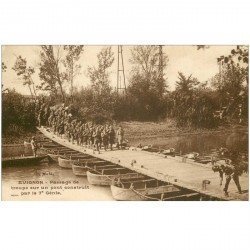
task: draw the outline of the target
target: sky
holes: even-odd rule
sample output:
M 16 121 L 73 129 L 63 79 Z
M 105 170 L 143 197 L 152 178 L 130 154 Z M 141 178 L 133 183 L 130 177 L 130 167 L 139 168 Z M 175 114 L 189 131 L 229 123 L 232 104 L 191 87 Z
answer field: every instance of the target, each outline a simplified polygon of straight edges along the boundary
M 223 55 L 228 55 L 232 49 L 237 46 L 211 46 L 207 49 L 203 49 L 197 50 L 197 47 L 189 45 L 187 46 L 166 46 L 163 47 L 163 53 L 167 55 L 169 60 L 167 68 L 165 72 L 166 73 L 169 90 L 175 90 L 175 83 L 178 79 L 178 72 L 182 72 L 186 75 L 192 75 L 202 82 L 206 81 L 215 75 L 219 70 L 217 62 L 217 58 Z M 2 46 L 2 61 L 7 65 L 7 71 L 2 73 L 2 78 L 3 88 L 15 88 L 20 94 L 29 94 L 29 90 L 27 86 L 23 86 L 21 81 L 17 76 L 15 72 L 12 68 L 15 62 L 17 56 L 21 55 L 24 58 L 26 58 L 28 66 L 33 66 L 36 72 L 33 77 L 34 82 L 39 84 L 40 80 L 38 75 L 39 71 L 39 63 L 40 59 L 39 55 L 40 51 L 40 46 L 18 46 L 15 45 L 11 46 Z M 78 62 L 81 66 L 80 74 L 74 79 L 74 85 L 78 87 L 87 86 L 90 82 L 87 76 L 87 66 L 95 66 L 97 63 L 97 53 L 105 46 L 85 46 L 82 54 Z M 129 60 L 131 57 L 131 50 L 133 46 L 123 45 L 123 52 L 126 83 L 128 85 L 129 74 L 132 66 Z M 115 88 L 117 79 L 117 46 L 112 46 L 112 50 L 114 53 L 115 59 L 110 71 L 111 86 Z

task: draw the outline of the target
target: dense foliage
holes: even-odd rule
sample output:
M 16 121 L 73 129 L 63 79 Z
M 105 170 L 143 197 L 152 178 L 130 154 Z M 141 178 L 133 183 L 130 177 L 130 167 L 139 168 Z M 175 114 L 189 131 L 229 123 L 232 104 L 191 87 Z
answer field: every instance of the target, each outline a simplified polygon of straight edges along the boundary
M 23 132 L 27 132 L 35 130 L 36 121 L 35 116 L 35 105 L 34 100 L 25 98 L 25 97 L 19 94 L 13 90 L 8 90 L 2 94 L 2 131 L 5 136 L 6 134 L 13 135 L 19 135 Z

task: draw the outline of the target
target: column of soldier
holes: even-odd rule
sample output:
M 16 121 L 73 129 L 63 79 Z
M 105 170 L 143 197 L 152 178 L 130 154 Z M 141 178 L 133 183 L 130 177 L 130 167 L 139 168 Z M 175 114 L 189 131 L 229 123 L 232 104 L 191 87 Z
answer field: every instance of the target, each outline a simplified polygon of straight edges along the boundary
M 38 120 L 39 126 L 44 125 L 44 124 L 50 127 L 54 133 L 62 137 L 64 134 L 69 141 L 78 145 L 85 146 L 93 149 L 99 152 L 102 146 L 106 152 L 107 149 L 113 150 L 113 145 L 116 144 L 118 149 L 121 149 L 123 145 L 124 131 L 120 125 L 116 132 L 112 124 L 97 125 L 92 122 L 85 122 L 72 116 L 72 115 L 68 110 L 68 108 L 63 105 L 57 108 L 54 107 L 49 109 L 48 107 L 42 106 L 38 114 Z

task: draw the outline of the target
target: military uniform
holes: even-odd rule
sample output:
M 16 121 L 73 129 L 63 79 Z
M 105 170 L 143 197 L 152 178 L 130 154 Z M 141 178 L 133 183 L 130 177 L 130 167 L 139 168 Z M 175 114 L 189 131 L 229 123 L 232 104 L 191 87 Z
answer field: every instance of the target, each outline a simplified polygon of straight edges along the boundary
M 112 126 L 109 126 L 108 133 L 107 131 L 108 135 L 108 141 L 110 145 L 110 149 L 112 150 L 112 147 L 115 141 L 115 132 Z
M 223 174 L 224 176 L 223 171 L 223 169 L 221 165 L 217 163 L 212 167 L 212 169 L 214 172 L 218 172 L 219 173 L 220 181 L 220 187 L 222 185 L 223 179 Z
M 88 133 L 88 129 L 87 124 L 83 124 L 82 131 L 82 143 L 83 145 L 87 145 L 88 139 L 88 135 L 87 137 Z
M 223 190 L 227 196 L 228 194 L 228 188 L 232 177 L 237 187 L 239 193 L 241 193 L 241 187 L 239 181 L 239 177 L 242 173 L 239 168 L 231 164 L 223 167 L 223 172 L 225 173 L 226 181 L 225 186 Z
M 94 146 L 98 152 L 100 149 L 101 135 L 100 127 L 99 129 L 99 127 L 95 127 L 97 128 L 93 131 L 94 145 Z
M 108 146 L 108 132 L 106 128 L 104 128 L 101 133 L 102 142 L 105 152 L 107 150 Z
M 94 139 L 93 135 L 94 131 L 94 128 L 91 126 L 89 129 L 89 136 L 88 134 L 89 140 L 89 144 L 91 147 L 94 143 Z
M 120 126 L 119 129 L 117 131 L 117 135 L 118 145 L 118 149 L 122 148 L 123 140 L 124 136 L 124 132 L 122 128 Z

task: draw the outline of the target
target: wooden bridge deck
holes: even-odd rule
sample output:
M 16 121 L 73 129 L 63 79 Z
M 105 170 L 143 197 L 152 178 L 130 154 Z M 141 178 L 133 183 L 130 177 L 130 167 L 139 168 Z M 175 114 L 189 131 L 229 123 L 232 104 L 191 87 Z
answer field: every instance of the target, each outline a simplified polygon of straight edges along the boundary
M 92 149 L 84 148 L 71 143 L 51 133 L 44 128 L 38 128 L 44 135 L 52 140 L 69 148 L 92 155 L 101 159 L 109 161 L 146 175 L 162 181 L 166 181 L 178 186 L 196 191 L 202 194 L 225 200 L 248 200 L 249 179 L 247 174 L 240 175 L 240 182 L 243 193 L 239 195 L 235 183 L 231 180 L 228 191 L 230 196 L 226 197 L 223 192 L 224 181 L 222 186 L 219 185 L 219 174 L 213 172 L 209 164 L 205 165 L 193 162 L 192 160 L 187 160 L 187 162 L 182 162 L 182 157 L 173 157 L 169 156 L 166 158 L 159 154 L 142 151 L 137 149 L 131 150 L 126 150 L 102 151 L 99 155 L 96 151 L 95 154 Z M 210 182 L 205 189 L 202 185 L 203 180 L 209 180 Z M 132 161 L 137 161 L 132 165 Z

